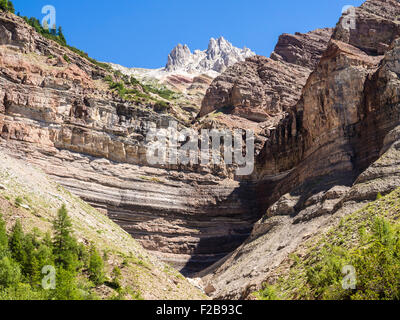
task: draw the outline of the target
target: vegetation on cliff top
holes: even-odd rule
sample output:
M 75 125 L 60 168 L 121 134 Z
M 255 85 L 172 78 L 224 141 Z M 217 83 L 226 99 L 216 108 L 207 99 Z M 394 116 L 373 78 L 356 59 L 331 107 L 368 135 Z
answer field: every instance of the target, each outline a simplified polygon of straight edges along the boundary
M 378 196 L 376 201 L 370 204 L 363 209 L 343 218 L 338 226 L 334 227 L 325 235 L 321 237 L 310 239 L 305 246 L 305 251 L 300 253 L 291 255 L 291 265 L 287 276 L 282 276 L 274 285 L 266 285 L 263 290 L 255 294 L 261 299 L 272 300 L 281 299 L 288 300 L 295 299 L 360 300 L 400 300 L 400 222 L 400 188 L 385 197 Z M 281 274 L 288 272 L 281 270 Z
M 170 102 L 176 95 L 176 93 L 164 87 L 160 88 L 150 85 L 141 83 L 140 81 L 133 77 L 125 75 L 118 71 L 114 71 L 113 77 L 109 75 L 104 79 L 108 84 L 110 90 L 115 90 L 122 99 L 139 103 L 151 104 L 156 112 L 161 112 L 168 111 L 170 107 Z
M 35 29 L 38 33 L 47 38 L 56 42 L 62 46 L 67 48 L 73 52 L 88 60 L 90 62 L 106 70 L 111 71 L 111 68 L 108 64 L 99 62 L 91 57 L 86 53 L 81 50 L 69 45 L 63 33 L 61 25 L 57 30 L 56 26 L 42 26 L 40 22 L 37 18 L 33 17 L 29 18 L 25 16 L 21 16 L 19 12 L 18 11 L 18 16 L 20 16 L 25 20 L 25 22 Z M 12 2 L 8 0 L 0 0 L 0 10 L 10 12 L 15 14 L 15 10 L 14 6 Z
M 14 6 L 12 2 L 8 0 L 0 0 L 0 10 L 11 12 L 11 13 L 15 13 L 15 11 Z
M 33 17 L 29 18 L 24 16 L 23 18 L 27 24 L 31 26 L 40 34 L 48 39 L 52 40 L 63 46 L 67 48 L 73 52 L 86 59 L 90 62 L 96 65 L 109 71 L 111 70 L 110 66 L 107 64 L 99 62 L 91 57 L 86 53 L 74 47 L 67 44 L 67 41 L 63 33 L 61 25 L 56 31 L 56 26 L 50 27 L 44 27 L 41 25 L 39 20 Z

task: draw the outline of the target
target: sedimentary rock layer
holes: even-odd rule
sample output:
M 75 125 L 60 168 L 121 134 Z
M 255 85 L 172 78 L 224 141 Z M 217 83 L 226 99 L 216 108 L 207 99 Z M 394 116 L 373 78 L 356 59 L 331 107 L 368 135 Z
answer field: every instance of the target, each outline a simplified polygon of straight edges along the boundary
M 250 234 L 252 225 L 260 216 L 256 213 L 251 184 L 245 185 L 229 179 L 222 167 L 204 166 L 195 167 L 163 166 L 152 167 L 147 162 L 144 141 L 150 122 L 165 127 L 175 118 L 167 114 L 158 114 L 142 105 L 123 101 L 115 94 L 108 90 L 108 85 L 101 79 L 107 72 L 65 48 L 40 36 L 20 18 L 3 12 L 0 16 L 0 124 L 0 131 L 2 152 L 27 160 L 41 168 L 58 182 L 111 217 L 128 231 L 148 249 L 155 252 L 178 267 L 185 270 L 198 270 L 227 254 L 239 245 Z
M 358 23 L 362 26 L 367 16 L 371 18 L 371 8 L 375 8 L 372 24 L 375 18 L 380 21 L 384 17 L 383 26 L 392 25 L 390 33 L 379 39 L 381 51 L 372 50 L 370 39 L 360 36 L 341 41 L 332 39 L 314 71 L 308 79 L 299 101 L 287 116 L 271 131 L 258 160 L 256 173 L 260 189 L 266 190 L 264 207 L 268 208 L 264 217 L 255 225 L 251 237 L 235 252 L 200 274 L 215 298 L 250 298 L 253 291 L 260 288 L 263 282 L 273 282 L 276 276 L 274 270 L 288 259 L 288 254 L 314 233 L 321 232 L 339 221 L 342 216 L 355 210 L 375 199 L 379 192 L 385 194 L 400 186 L 398 170 L 398 154 L 400 117 L 398 63 L 400 56 L 400 41 L 395 39 L 398 31 L 394 26 L 396 17 L 389 14 L 399 11 L 399 3 L 394 1 L 369 0 L 358 10 Z M 338 35 L 343 26 L 339 23 L 333 35 Z

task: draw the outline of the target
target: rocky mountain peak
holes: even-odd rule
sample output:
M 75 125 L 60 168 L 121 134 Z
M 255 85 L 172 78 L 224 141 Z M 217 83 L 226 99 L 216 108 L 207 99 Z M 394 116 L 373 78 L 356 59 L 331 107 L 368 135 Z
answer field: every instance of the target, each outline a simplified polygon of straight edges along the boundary
M 186 61 L 190 58 L 192 54 L 188 46 L 186 45 L 178 44 L 171 52 L 168 57 L 167 69 L 169 65 L 178 68 L 184 67 Z
M 207 51 L 206 52 L 208 57 L 212 58 L 210 59 L 215 59 L 221 52 L 228 53 L 233 50 L 233 46 L 230 42 L 226 41 L 222 36 L 216 40 L 213 38 L 210 39 Z
M 167 64 L 165 70 L 169 72 L 207 73 L 214 72 L 220 73 L 226 70 L 226 68 L 238 62 L 244 61 L 246 58 L 256 55 L 251 50 L 245 47 L 242 49 L 235 47 L 222 36 L 218 39 L 212 38 L 210 39 L 207 50 L 202 51 L 200 50 L 196 50 L 192 53 L 187 45 L 182 46 L 181 43 L 173 49 L 169 55 Z

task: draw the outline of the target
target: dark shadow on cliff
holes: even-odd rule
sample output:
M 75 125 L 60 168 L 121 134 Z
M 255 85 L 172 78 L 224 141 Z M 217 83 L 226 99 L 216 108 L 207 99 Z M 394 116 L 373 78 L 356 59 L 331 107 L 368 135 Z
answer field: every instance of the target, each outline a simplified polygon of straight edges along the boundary
M 234 253 L 235 250 L 243 244 L 253 241 L 258 237 L 250 237 L 252 231 L 255 223 L 265 215 L 269 207 L 276 202 L 276 197 L 272 196 L 276 192 L 276 188 L 280 188 L 282 181 L 269 181 L 260 181 L 250 187 L 248 183 L 242 183 L 239 188 L 232 193 L 231 198 L 241 196 L 243 207 L 252 212 L 246 217 L 249 224 L 249 228 L 238 230 L 232 230 L 232 237 L 205 239 L 203 237 L 199 243 L 195 253 L 181 271 L 183 275 L 190 277 L 200 272 L 203 276 L 208 270 L 214 270 L 224 263 L 228 258 L 235 254 L 237 259 L 242 253 L 240 252 Z M 306 202 L 312 196 L 321 192 L 325 192 L 336 186 L 344 186 L 351 187 L 357 176 L 357 172 L 344 172 L 313 178 L 306 181 L 297 186 L 294 184 L 286 184 L 287 188 L 293 190 L 286 191 L 284 187 L 280 191 L 281 196 L 287 193 L 292 197 L 297 199 L 293 213 L 289 214 L 292 217 L 296 217 L 300 211 L 306 208 Z M 214 256 L 206 256 L 213 244 L 216 248 Z M 218 210 L 218 206 L 214 209 Z
M 253 183 L 243 182 L 224 200 L 212 206 L 201 208 L 208 213 L 202 217 L 196 217 L 197 220 L 209 221 L 213 219 L 216 223 L 220 222 L 218 227 L 211 236 L 209 232 L 203 232 L 191 258 L 180 271 L 183 275 L 188 277 L 208 267 L 224 257 L 239 247 L 249 236 L 252 230 L 254 223 L 264 214 L 264 208 L 259 206 L 259 202 L 257 198 L 257 185 Z M 218 229 L 222 231 L 218 235 Z

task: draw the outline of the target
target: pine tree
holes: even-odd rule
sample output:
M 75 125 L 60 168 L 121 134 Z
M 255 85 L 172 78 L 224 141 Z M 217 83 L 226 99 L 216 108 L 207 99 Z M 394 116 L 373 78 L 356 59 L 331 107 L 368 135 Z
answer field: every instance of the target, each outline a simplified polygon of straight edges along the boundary
M 102 259 L 99 253 L 93 245 L 90 250 L 90 255 L 88 273 L 89 271 L 89 279 L 95 283 L 97 285 L 101 285 L 104 281 L 104 264 Z
M 50 32 L 52 35 L 56 36 L 57 34 L 56 24 L 52 24 L 54 25 L 52 26 Z
M 57 217 L 53 223 L 54 234 L 53 245 L 53 251 L 55 258 L 56 264 L 66 269 L 76 267 L 77 263 L 77 244 L 75 238 L 73 238 L 72 233 L 73 233 L 71 220 L 68 216 L 68 212 L 64 204 L 58 211 Z
M 59 26 L 58 31 L 58 36 L 62 43 L 65 45 L 67 44 L 67 42 L 63 33 L 62 28 L 63 27 Z
M 26 253 L 24 249 L 24 240 L 25 236 L 22 227 L 20 220 L 17 220 L 12 230 L 12 231 L 9 244 L 12 256 L 14 260 L 22 264 L 24 264 L 26 260 Z
M 7 4 L 7 10 L 12 13 L 15 14 L 15 9 L 13 3 L 10 1 L 8 1 Z
M 8 239 L 5 222 L 3 219 L 2 215 L 0 213 L 0 258 L 7 252 L 8 248 Z
M 12 259 L 6 256 L 1 259 L 0 260 L 0 286 L 7 287 L 14 286 L 18 284 L 20 282 L 21 278 L 21 274 L 20 269 L 17 263 Z
M 0 9 L 4 11 L 7 11 L 8 9 L 8 1 L 6 0 L 0 0 Z
M 120 290 L 121 288 L 120 275 L 121 277 L 121 270 L 117 266 L 113 268 L 112 274 L 113 276 L 112 283 L 111 283 L 114 289 L 116 290 Z
M 38 274 L 39 264 L 36 255 L 36 249 L 35 245 L 37 244 L 37 240 L 35 236 L 36 235 L 30 234 L 25 237 L 24 245 L 24 249 L 26 257 L 26 261 L 25 262 L 22 266 L 23 272 L 27 277 L 32 279 L 32 275 L 34 277 Z
M 56 284 L 57 282 L 56 289 L 52 293 L 53 299 L 58 300 L 83 300 L 82 292 L 78 289 L 77 284 L 76 275 L 70 270 L 66 270 L 61 268 L 57 270 Z
M 47 265 L 53 265 L 54 263 L 53 259 L 53 255 L 51 247 L 49 246 L 44 242 L 45 243 L 40 244 L 40 245 L 35 256 L 38 260 L 40 267 L 41 268 Z
M 47 231 L 44 237 L 42 242 L 43 244 L 44 245 L 50 248 L 52 248 L 52 240 L 51 235 L 49 231 Z
M 29 269 L 30 283 L 33 285 L 39 284 L 40 283 L 41 275 L 41 270 L 38 259 L 34 256 L 33 256 L 30 261 Z

